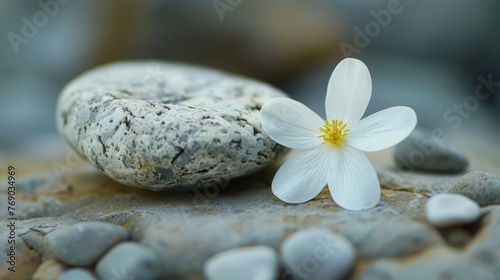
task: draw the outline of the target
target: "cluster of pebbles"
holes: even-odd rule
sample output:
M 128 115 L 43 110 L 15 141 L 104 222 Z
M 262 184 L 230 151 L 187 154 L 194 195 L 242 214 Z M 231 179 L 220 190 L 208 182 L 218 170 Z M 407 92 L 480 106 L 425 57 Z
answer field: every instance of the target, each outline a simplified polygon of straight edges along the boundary
M 259 118 L 259 111 L 264 102 L 272 98 L 287 95 L 274 88 L 259 82 L 199 67 L 159 62 L 124 62 L 101 67 L 90 71 L 77 78 L 64 89 L 58 102 L 57 117 L 59 131 L 70 146 L 110 178 L 126 185 L 155 190 L 208 185 L 256 172 L 284 153 L 285 149 L 272 141 L 262 130 Z M 203 277 L 210 280 L 240 280 L 306 279 L 325 280 L 344 279 L 351 276 L 360 257 L 369 258 L 377 246 L 357 239 L 347 230 L 340 232 L 332 228 L 310 226 L 290 232 L 276 245 L 257 243 L 251 246 L 231 246 L 205 259 L 202 270 Z M 24 242 L 37 251 L 45 259 L 56 259 L 61 271 L 57 279 L 164 279 L 165 271 L 154 250 L 131 237 L 131 232 L 124 226 L 102 222 L 82 222 L 41 232 L 29 231 L 22 236 Z M 481 171 L 473 171 L 460 178 L 448 189 L 426 200 L 424 225 L 417 225 L 423 229 L 428 226 L 440 231 L 447 231 L 478 223 L 489 205 L 500 204 L 500 180 L 493 174 Z M 455 149 L 430 137 L 428 133 L 418 130 L 395 148 L 394 165 L 412 172 L 431 172 L 438 175 L 464 172 L 469 164 L 467 158 Z M 386 225 L 383 232 L 373 221 L 356 228 L 357 237 L 389 231 Z M 382 262 L 359 279 L 390 279 L 379 273 L 392 264 Z M 385 254 L 389 257 L 399 257 L 398 253 L 392 253 L 389 242 Z M 349 217 L 350 213 L 337 208 L 338 215 Z M 36 272 L 42 274 L 45 268 L 41 267 Z M 364 228 L 366 232 L 359 233 L 359 228 Z M 53 268 L 50 263 L 44 262 L 47 267 Z

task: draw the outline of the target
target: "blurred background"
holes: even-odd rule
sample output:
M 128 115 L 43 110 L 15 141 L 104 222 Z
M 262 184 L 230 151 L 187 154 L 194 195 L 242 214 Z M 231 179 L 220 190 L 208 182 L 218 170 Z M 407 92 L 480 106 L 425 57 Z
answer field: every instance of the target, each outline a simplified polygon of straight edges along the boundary
M 162 0 L 84 1 L 66 0 L 12 1 L 0 0 L 0 153 L 49 153 L 64 144 L 57 135 L 55 124 L 55 106 L 58 95 L 64 85 L 83 71 L 113 61 L 135 59 L 156 59 L 190 63 L 212 67 L 258 79 L 274 85 L 324 116 L 324 100 L 329 77 L 336 64 L 345 57 L 359 58 L 369 66 L 373 81 L 373 95 L 367 114 L 395 105 L 407 105 L 415 109 L 419 117 L 419 125 L 428 129 L 443 128 L 450 136 L 450 141 L 461 149 L 499 158 L 500 116 L 500 30 L 500 1 L 428 0 L 379 0 L 375 1 L 293 0 Z M 480 101 L 475 97 L 476 89 L 482 84 L 479 76 L 490 83 L 481 89 L 482 96 L 492 91 L 489 97 Z M 459 112 L 456 106 L 463 106 L 463 112 Z

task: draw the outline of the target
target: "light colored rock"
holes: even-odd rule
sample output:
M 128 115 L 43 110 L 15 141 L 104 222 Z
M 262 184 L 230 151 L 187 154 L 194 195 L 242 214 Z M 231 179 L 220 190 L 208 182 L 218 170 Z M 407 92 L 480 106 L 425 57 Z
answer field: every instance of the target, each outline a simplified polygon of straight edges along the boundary
M 468 161 L 466 157 L 456 149 L 447 143 L 440 141 L 438 137 L 433 137 L 431 133 L 417 128 L 411 135 L 402 142 L 396 146 L 394 157 L 397 165 L 411 171 L 415 170 L 446 173 L 458 173 L 463 171 L 468 165 Z
M 124 242 L 119 244 L 106 253 L 98 263 L 96 267 L 96 272 L 100 279 L 135 279 L 150 280 L 159 279 L 162 271 L 159 263 L 155 255 L 151 249 L 137 243 L 131 242 Z
M 67 266 L 60 262 L 56 260 L 52 259 L 47 259 L 49 260 L 44 261 L 37 269 L 33 275 L 32 279 L 37 280 L 56 279 L 66 270 Z
M 268 85 L 252 80 L 204 68 L 170 63 L 152 62 L 121 62 L 97 68 L 85 73 L 66 86 L 59 98 L 57 108 L 57 124 L 60 133 L 75 150 L 86 157 L 105 174 L 121 183 L 152 189 L 163 189 L 171 187 L 200 185 L 223 182 L 236 177 L 254 172 L 272 161 L 284 149 L 269 138 L 262 130 L 259 111 L 264 102 L 272 98 L 285 96 L 282 92 Z
M 84 222 L 61 228 L 49 233 L 45 236 L 45 241 L 50 251 L 57 259 L 66 264 L 74 266 L 85 266 L 94 264 L 109 248 L 118 243 L 129 238 L 129 234 L 127 230 L 120 226 L 108 223 L 100 222 Z
M 97 280 L 95 276 L 92 273 L 85 269 L 81 268 L 75 268 L 64 271 L 57 279 L 58 280 Z
M 465 175 L 461 178 L 455 182 L 448 192 L 452 193 L 459 194 L 466 196 L 472 199 L 477 202 L 480 206 L 484 206 L 496 204 L 500 204 L 500 179 L 493 174 L 488 172 L 482 171 L 474 171 Z
M 207 261 L 204 266 L 204 275 L 209 280 L 272 280 L 276 279 L 278 272 L 278 260 L 276 252 L 271 248 L 267 246 L 255 246 L 253 247 L 245 247 L 232 249 L 216 254 Z
M 472 200 L 464 196 L 456 194 L 438 194 L 427 201 L 426 210 L 426 215 L 429 222 L 436 226 L 448 226 L 471 223 L 478 219 L 480 215 L 480 209 L 478 204 Z
M 299 231 L 292 234 L 282 243 L 281 248 L 280 255 L 286 270 L 286 277 L 293 276 L 299 279 L 332 280 L 340 279 L 349 271 L 355 262 L 356 258 L 356 251 L 349 241 L 341 235 L 329 231 L 325 229 L 309 229 Z

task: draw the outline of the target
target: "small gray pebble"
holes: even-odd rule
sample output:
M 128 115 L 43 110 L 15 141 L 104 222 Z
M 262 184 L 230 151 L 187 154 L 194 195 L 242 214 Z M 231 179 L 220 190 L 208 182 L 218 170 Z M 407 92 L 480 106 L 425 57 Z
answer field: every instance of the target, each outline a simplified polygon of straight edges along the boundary
M 134 279 L 149 280 L 158 279 L 161 275 L 161 267 L 153 251 L 147 247 L 133 242 L 123 242 L 113 248 L 101 258 L 96 267 L 96 272 L 100 279 L 108 279 L 123 280 Z
M 46 235 L 45 242 L 52 253 L 57 259 L 66 264 L 76 266 L 85 266 L 94 264 L 106 251 L 114 245 L 129 238 L 129 234 L 127 230 L 120 226 L 113 224 L 101 222 L 84 222 L 55 230 Z
M 158 190 L 167 188 L 188 187 L 216 183 L 254 172 L 269 163 L 286 149 L 276 143 L 263 131 L 260 119 L 260 109 L 267 100 L 276 97 L 287 97 L 281 91 L 261 82 L 205 68 L 172 63 L 152 62 L 124 62 L 111 64 L 91 70 L 68 84 L 59 97 L 57 109 L 57 122 L 59 132 L 75 151 L 84 156 L 109 177 L 124 184 Z
M 482 171 L 474 171 L 469 173 L 468 173 L 454 183 L 452 187 L 447 191 L 450 193 L 461 194 L 470 198 L 475 201 L 481 206 L 485 206 L 489 205 L 500 204 L 500 180 L 494 175 L 488 172 Z
M 341 279 L 351 268 L 355 262 L 356 258 L 356 252 L 352 244 L 345 238 L 341 235 L 331 232 L 325 229 L 309 229 L 296 232 L 291 235 L 282 243 L 280 254 L 286 270 L 284 278 L 288 279 L 292 276 L 298 279 L 332 280 Z
M 355 247 L 359 256 L 367 259 L 390 258 L 400 258 L 412 255 L 426 249 L 427 248 L 441 243 L 441 238 L 436 230 L 427 224 L 410 219 L 406 217 L 386 217 L 388 218 L 351 224 L 343 233 Z
M 211 257 L 204 265 L 204 271 L 205 277 L 209 280 L 232 280 L 236 279 L 241 280 L 275 280 L 278 273 L 278 260 L 276 252 L 271 248 L 267 246 L 256 246 L 250 247 L 236 248 L 221 252 Z
M 426 216 L 428 221 L 435 226 L 439 227 L 443 227 L 456 225 L 467 224 L 476 221 L 480 215 L 480 209 L 478 204 L 464 195 L 444 193 L 442 194 L 438 194 L 429 199 L 426 205 Z
M 85 269 L 79 268 L 75 268 L 67 270 L 58 277 L 58 280 L 96 280 L 96 278 L 92 273 Z
M 411 171 L 417 170 L 421 171 L 447 173 L 458 173 L 463 172 L 468 165 L 468 161 L 465 156 L 453 147 L 446 143 L 440 140 L 436 137 L 432 137 L 431 133 L 417 128 L 408 138 L 396 146 L 395 150 L 394 159 L 399 167 Z

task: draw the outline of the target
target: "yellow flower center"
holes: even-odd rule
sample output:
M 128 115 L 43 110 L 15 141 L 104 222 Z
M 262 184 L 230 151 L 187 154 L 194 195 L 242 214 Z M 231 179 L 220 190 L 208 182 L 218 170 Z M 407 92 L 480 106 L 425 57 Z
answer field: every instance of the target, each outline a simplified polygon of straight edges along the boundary
M 319 130 L 324 133 L 318 137 L 323 139 L 323 144 L 327 143 L 331 145 L 334 145 L 340 148 L 350 130 L 346 129 L 347 125 L 343 121 L 339 121 L 334 119 L 330 122 L 327 120 L 325 120 L 325 123 Z

